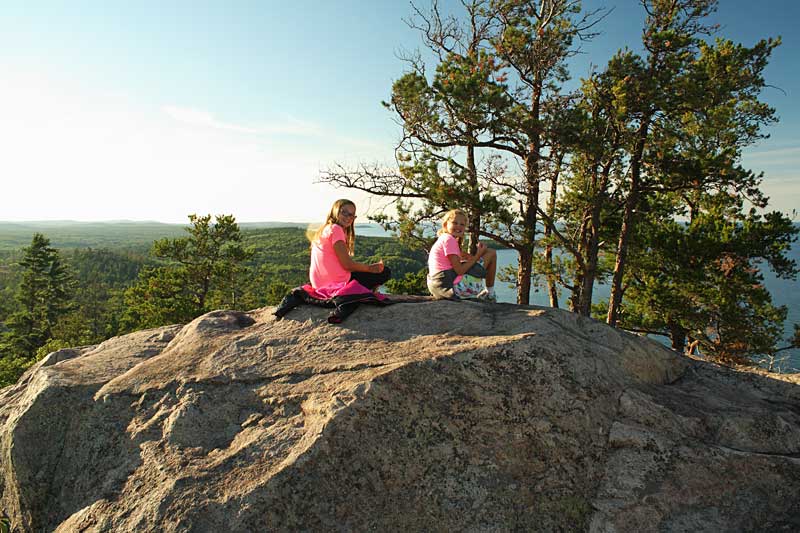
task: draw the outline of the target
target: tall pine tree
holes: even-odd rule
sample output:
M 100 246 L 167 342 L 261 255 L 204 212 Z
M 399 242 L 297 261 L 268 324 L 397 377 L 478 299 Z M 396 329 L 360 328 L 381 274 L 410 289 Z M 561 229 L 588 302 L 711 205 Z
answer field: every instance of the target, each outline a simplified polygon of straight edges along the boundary
M 33 237 L 31 245 L 23 250 L 23 257 L 18 264 L 23 270 L 20 284 L 16 294 L 16 299 L 19 309 L 10 315 L 6 324 L 8 330 L 5 334 L 3 344 L 5 355 L 12 357 L 32 358 L 38 349 L 52 337 L 52 330 L 58 319 L 70 310 L 75 283 L 72 275 L 56 249 L 52 248 L 49 239 L 37 232 Z

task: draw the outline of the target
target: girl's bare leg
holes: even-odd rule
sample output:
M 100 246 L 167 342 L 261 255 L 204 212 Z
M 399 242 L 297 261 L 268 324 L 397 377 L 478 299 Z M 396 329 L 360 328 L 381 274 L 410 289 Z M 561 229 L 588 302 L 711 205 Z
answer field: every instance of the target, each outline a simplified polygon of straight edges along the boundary
M 484 267 L 487 273 L 486 275 L 485 282 L 487 287 L 493 287 L 495 283 L 497 264 L 497 258 L 496 249 L 488 248 L 482 257 L 483 259 Z

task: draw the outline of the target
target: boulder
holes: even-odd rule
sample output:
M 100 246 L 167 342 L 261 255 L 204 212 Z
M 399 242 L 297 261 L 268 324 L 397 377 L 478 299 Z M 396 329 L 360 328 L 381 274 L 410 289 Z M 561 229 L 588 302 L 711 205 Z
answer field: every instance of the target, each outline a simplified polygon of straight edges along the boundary
M 17 385 L 0 390 L 1 506 L 21 531 L 151 531 L 155 532 L 336 531 L 795 531 L 800 529 L 800 395 L 797 377 L 735 370 L 683 357 L 652 341 L 564 311 L 506 304 L 436 301 L 361 308 L 342 325 L 328 325 L 326 309 L 303 306 L 277 322 L 270 307 L 250 312 L 216 311 L 187 324 L 137 332 L 93 346 L 55 352 L 27 372 Z

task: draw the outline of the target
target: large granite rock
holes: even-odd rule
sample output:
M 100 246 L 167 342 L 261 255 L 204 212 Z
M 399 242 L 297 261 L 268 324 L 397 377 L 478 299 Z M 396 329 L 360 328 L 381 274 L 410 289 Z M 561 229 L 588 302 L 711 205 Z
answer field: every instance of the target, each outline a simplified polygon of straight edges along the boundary
M 563 311 L 477 303 L 441 301 L 361 309 L 341 326 L 327 325 L 325 309 L 305 307 L 276 322 L 269 308 L 247 313 L 216 311 L 187 324 L 134 333 L 96 346 L 53 353 L 27 373 L 17 385 L 0 391 L 1 505 L 22 531 L 460 531 L 798 531 L 800 522 L 800 386 L 790 377 L 736 371 L 684 358 L 654 343 Z

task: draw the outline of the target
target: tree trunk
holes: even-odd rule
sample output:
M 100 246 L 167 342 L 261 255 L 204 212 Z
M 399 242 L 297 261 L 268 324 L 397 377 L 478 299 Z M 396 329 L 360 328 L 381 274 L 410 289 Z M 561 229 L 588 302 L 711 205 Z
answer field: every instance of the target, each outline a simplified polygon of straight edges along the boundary
M 598 258 L 597 257 L 597 238 L 595 234 L 590 237 L 590 248 L 588 254 L 588 260 L 585 264 L 585 270 L 582 277 L 582 285 L 580 291 L 579 305 L 577 311 L 577 313 L 583 316 L 590 316 L 593 292 L 593 286 L 596 275 Z
M 615 266 L 612 282 L 611 293 L 607 317 L 607 324 L 616 327 L 618 321 L 623 292 L 622 283 L 627 256 L 629 242 L 640 195 L 642 159 L 651 117 L 647 116 L 641 123 L 636 133 L 636 142 L 632 156 L 631 167 L 631 189 L 626 200 L 622 223 L 619 236 Z
M 549 273 L 547 278 L 549 301 L 551 307 L 559 309 L 558 292 L 555 279 L 555 274 Z M 548 244 L 545 251 L 545 258 L 552 271 L 553 265 L 552 259 L 553 253 L 553 248 L 552 244 Z
M 586 258 L 579 303 L 579 308 L 577 312 L 583 316 L 590 316 L 593 293 L 593 285 L 597 275 L 597 267 L 599 259 L 600 233 L 600 212 L 601 208 L 600 201 L 596 201 L 592 207 L 590 219 L 586 250 Z
M 580 296 L 583 284 L 582 273 L 576 269 L 573 279 L 573 288 L 570 296 L 568 300 L 569 302 L 569 308 L 570 312 L 579 313 L 580 300 Z
M 539 188 L 538 181 L 532 183 L 527 196 L 524 217 L 524 226 L 522 239 L 522 246 L 519 250 L 519 265 L 517 279 L 518 294 L 517 299 L 517 304 L 528 305 L 530 302 L 531 279 L 533 274 L 533 267 L 532 262 L 535 246 L 536 223 L 537 221 L 536 210 L 538 202 Z
M 481 219 L 482 214 L 480 210 L 477 171 L 475 160 L 475 147 L 471 145 L 467 145 L 467 156 L 466 163 L 468 175 L 468 185 L 470 189 L 470 199 L 471 205 L 468 231 L 470 240 L 469 245 L 469 253 L 473 255 L 477 253 L 477 247 L 480 235 Z
M 628 248 L 633 221 L 639 196 L 638 184 L 630 192 L 625 204 L 625 209 L 617 247 L 617 254 L 612 281 L 611 292 L 607 317 L 607 323 L 612 326 L 616 327 L 619 317 L 619 310 L 621 306 L 622 296 L 622 281 L 626 264 Z
M 532 264 L 532 258 L 533 254 L 531 249 L 526 248 L 524 249 L 518 249 L 519 262 L 517 276 L 517 303 L 523 305 L 528 305 L 530 301 L 531 278 L 533 273 Z
M 549 223 L 545 229 L 545 239 L 546 243 L 545 254 L 545 258 L 550 270 L 547 277 L 548 290 L 550 306 L 554 308 L 559 308 L 558 294 L 553 262 L 553 246 L 550 238 L 552 234 L 552 228 Z M 552 172 L 550 183 L 550 193 L 548 201 L 548 217 L 553 224 L 555 220 L 555 214 L 559 173 L 564 155 L 560 154 L 556 160 L 556 165 Z
M 598 163 L 593 172 L 593 201 L 591 205 L 588 236 L 586 243 L 586 258 L 579 314 L 590 317 L 593 298 L 593 286 L 596 279 L 599 259 L 601 219 L 602 204 L 608 199 L 606 194 L 613 162 L 613 157 L 604 165 Z M 603 166 L 598 180 L 597 166 Z
M 477 246 L 479 242 L 480 234 L 480 216 L 476 215 L 475 217 L 470 219 L 469 236 L 470 241 L 469 246 L 469 253 L 473 255 L 477 254 Z
M 201 314 L 205 312 L 205 308 L 206 298 L 210 288 L 210 275 L 206 275 L 202 281 L 201 290 L 198 295 L 198 312 Z
M 531 278 L 533 274 L 532 260 L 535 247 L 535 241 L 540 183 L 540 165 L 541 131 L 538 130 L 530 133 L 530 141 L 525 161 L 526 193 L 524 200 L 523 213 L 522 247 L 520 251 L 517 280 L 518 291 L 517 304 L 528 305 L 530 301 Z M 542 91 L 541 81 L 534 88 L 531 100 L 531 107 L 530 118 L 538 122 L 540 115 L 540 103 Z
M 581 304 L 581 297 L 584 285 L 585 268 L 582 267 L 583 263 L 580 258 L 587 255 L 588 245 L 588 240 L 589 224 L 586 220 L 586 216 L 584 213 L 583 222 L 580 226 L 580 233 L 577 240 L 578 243 L 576 252 L 574 253 L 576 264 L 573 275 L 573 285 L 570 298 L 570 311 L 580 314 Z

